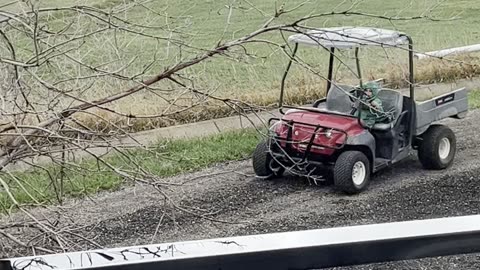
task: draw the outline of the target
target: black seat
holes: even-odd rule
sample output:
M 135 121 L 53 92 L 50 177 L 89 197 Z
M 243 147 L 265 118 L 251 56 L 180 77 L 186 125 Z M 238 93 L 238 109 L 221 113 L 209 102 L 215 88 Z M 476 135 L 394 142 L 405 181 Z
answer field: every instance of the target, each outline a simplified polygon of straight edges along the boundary
M 377 123 L 371 128 L 374 130 L 385 131 L 391 129 L 396 123 L 403 109 L 403 96 L 400 92 L 392 90 L 387 89 L 383 89 L 378 92 L 378 97 L 382 102 L 383 108 L 385 112 L 391 113 L 391 118 L 389 122 L 385 123 Z
M 406 142 L 406 127 L 405 123 L 408 112 L 403 110 L 403 95 L 397 91 L 387 89 L 383 89 L 378 92 L 378 97 L 382 102 L 384 111 L 389 113 L 390 115 L 389 121 L 384 123 L 376 123 L 372 128 L 372 134 L 375 138 L 376 142 L 376 157 L 392 160 L 400 153 L 404 147 Z

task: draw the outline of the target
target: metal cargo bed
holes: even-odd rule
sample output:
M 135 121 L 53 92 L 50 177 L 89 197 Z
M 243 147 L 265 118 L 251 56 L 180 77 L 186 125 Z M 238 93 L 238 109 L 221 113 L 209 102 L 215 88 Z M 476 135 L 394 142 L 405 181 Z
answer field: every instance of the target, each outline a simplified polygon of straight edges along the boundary
M 458 118 L 463 118 L 466 116 L 468 109 L 468 93 L 465 87 L 442 95 L 416 104 L 416 135 L 420 135 L 425 132 L 432 123 L 449 117 Z

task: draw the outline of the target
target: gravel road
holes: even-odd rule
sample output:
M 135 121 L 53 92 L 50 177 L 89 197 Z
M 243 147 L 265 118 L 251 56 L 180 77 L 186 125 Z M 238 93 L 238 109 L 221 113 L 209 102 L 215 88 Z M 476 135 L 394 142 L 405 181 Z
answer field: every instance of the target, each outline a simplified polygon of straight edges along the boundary
M 85 235 L 94 236 L 99 244 L 110 247 L 199 239 L 206 238 L 341 226 L 476 214 L 480 214 L 480 121 L 480 110 L 471 112 L 466 119 L 445 121 L 457 134 L 457 155 L 453 166 L 446 171 L 426 171 L 422 169 L 415 155 L 392 168 L 375 175 L 369 189 L 360 195 L 348 196 L 338 193 L 329 186 L 315 186 L 302 179 L 287 177 L 274 181 L 264 181 L 253 178 L 250 160 L 221 164 L 203 171 L 164 180 L 172 183 L 189 182 L 184 185 L 172 188 L 167 195 L 180 206 L 188 209 L 199 208 L 193 212 L 207 215 L 207 219 L 183 212 L 164 212 L 163 198 L 158 192 L 147 186 L 127 187 L 120 191 L 99 194 L 91 200 L 71 201 L 61 209 L 67 217 L 86 227 Z M 474 255 L 456 256 L 361 266 L 342 269 L 480 269 L 480 255 Z M 49 214 L 49 210 L 37 210 L 38 215 Z M 163 223 L 158 227 L 160 218 Z

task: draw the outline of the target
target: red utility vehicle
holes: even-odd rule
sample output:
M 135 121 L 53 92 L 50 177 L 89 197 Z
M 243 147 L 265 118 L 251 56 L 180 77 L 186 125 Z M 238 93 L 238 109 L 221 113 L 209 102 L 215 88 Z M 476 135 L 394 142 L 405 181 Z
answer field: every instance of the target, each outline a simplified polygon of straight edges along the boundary
M 446 126 L 433 123 L 447 117 L 464 118 L 468 110 L 467 90 L 463 88 L 423 102 L 415 101 L 413 70 L 413 52 L 412 39 L 403 33 L 382 29 L 359 27 L 338 27 L 313 30 L 303 34 L 296 34 L 289 37 L 289 41 L 294 43 L 293 53 L 282 80 L 279 107 L 283 117 L 279 119 L 272 118 L 269 122 L 270 128 L 267 139 L 259 143 L 253 155 L 253 165 L 256 175 L 266 179 L 280 176 L 286 171 L 311 178 L 315 181 L 325 181 L 325 174 L 332 174 L 334 186 L 347 193 L 358 193 L 367 187 L 371 174 L 407 158 L 412 150 L 418 150 L 418 157 L 423 166 L 428 169 L 446 169 L 453 161 L 456 149 L 456 139 L 452 130 Z M 404 48 L 409 57 L 409 95 L 404 95 L 398 91 L 383 88 L 377 93 L 383 104 L 384 110 L 390 114 L 390 122 L 378 123 L 370 128 L 363 126 L 358 115 L 353 113 L 359 107 L 358 87 L 337 84 L 332 77 L 336 49 L 355 49 L 358 75 L 362 84 L 358 54 L 359 48 L 367 46 Z M 283 104 L 284 84 L 299 44 L 320 46 L 329 50 L 330 56 L 326 98 L 316 101 L 312 106 L 292 107 Z

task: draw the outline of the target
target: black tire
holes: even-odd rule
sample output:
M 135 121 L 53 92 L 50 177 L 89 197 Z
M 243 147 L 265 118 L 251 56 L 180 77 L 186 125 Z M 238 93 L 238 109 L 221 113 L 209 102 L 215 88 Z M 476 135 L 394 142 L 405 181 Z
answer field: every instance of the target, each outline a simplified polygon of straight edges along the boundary
M 255 173 L 259 178 L 266 179 L 271 179 L 275 177 L 279 177 L 283 175 L 285 169 L 278 164 L 278 169 L 274 172 L 271 168 L 270 163 L 275 162 L 270 154 L 268 145 L 266 141 L 261 141 L 256 147 L 253 153 L 252 159 L 253 167 Z
M 369 183 L 370 179 L 370 162 L 366 155 L 359 151 L 346 151 L 341 153 L 336 162 L 334 166 L 333 174 L 334 182 L 335 187 L 340 190 L 348 194 L 355 194 L 360 192 L 366 189 Z M 353 174 L 354 166 L 358 162 L 363 163 L 364 169 L 365 174 L 361 183 L 355 183 L 353 178 Z
M 422 165 L 425 169 L 438 170 L 444 169 L 450 166 L 454 159 L 456 151 L 456 138 L 454 133 L 449 127 L 442 125 L 432 125 L 421 137 L 421 138 L 418 150 L 418 157 Z M 448 155 L 442 158 L 441 154 L 440 143 L 444 144 L 441 140 L 448 140 L 450 146 Z

